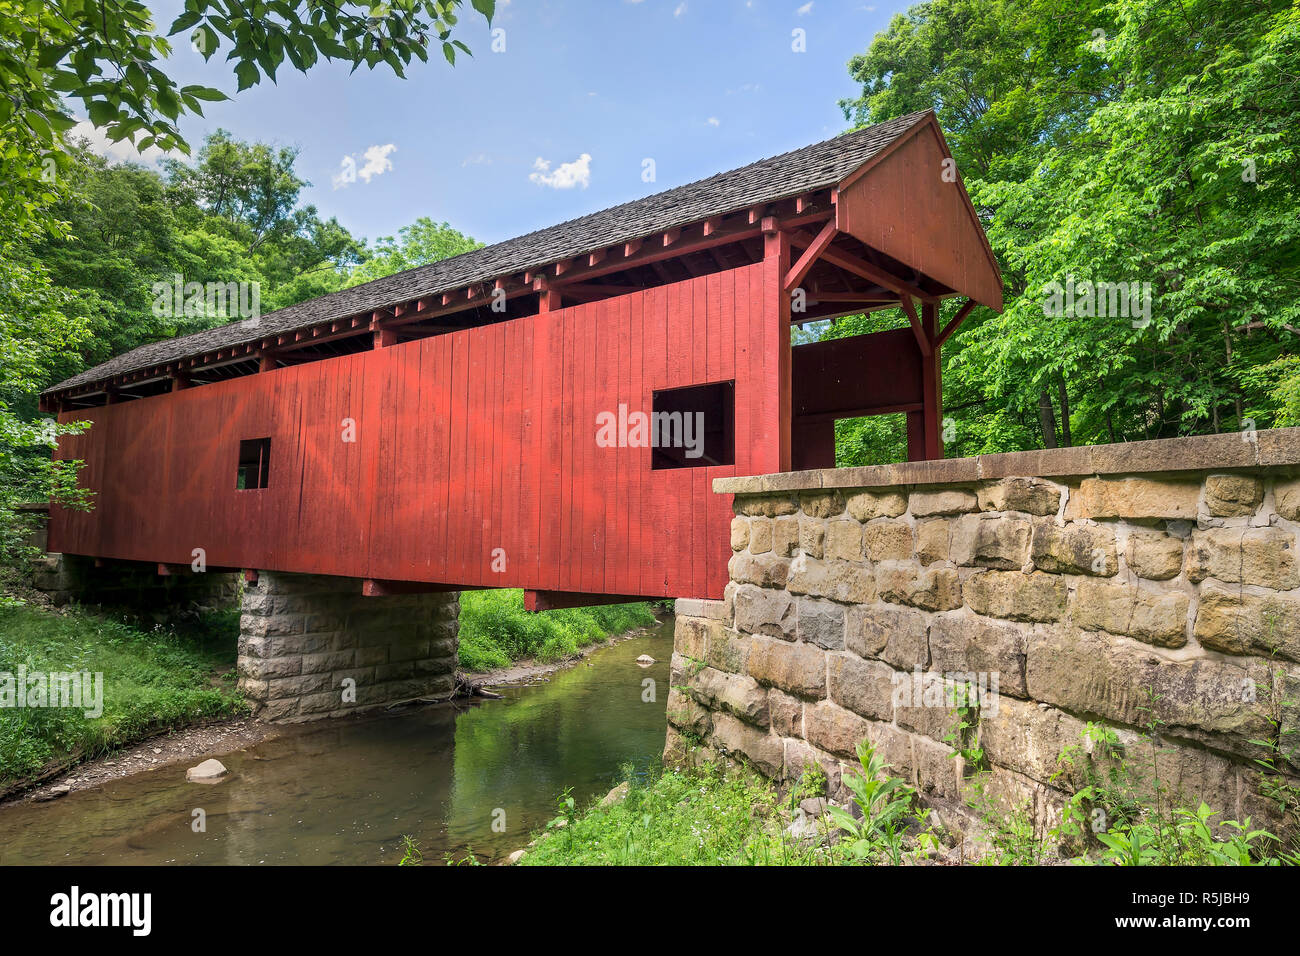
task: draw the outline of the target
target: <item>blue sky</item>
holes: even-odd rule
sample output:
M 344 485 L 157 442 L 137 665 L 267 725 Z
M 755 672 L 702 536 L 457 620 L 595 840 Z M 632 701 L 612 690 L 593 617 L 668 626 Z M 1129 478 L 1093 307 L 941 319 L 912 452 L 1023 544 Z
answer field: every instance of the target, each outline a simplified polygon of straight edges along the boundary
M 304 198 L 360 236 L 388 235 L 422 215 L 445 221 L 485 242 L 498 241 L 832 136 L 847 127 L 836 101 L 857 93 L 845 66 L 907 4 L 893 0 L 567 0 L 499 0 L 495 26 L 504 30 L 505 52 L 493 53 L 487 25 L 467 7 L 458 36 L 475 52 L 450 68 L 438 53 L 399 80 L 386 67 L 350 74 L 344 65 L 321 64 L 304 76 L 285 66 L 276 85 L 266 82 L 181 124 L 192 145 L 220 126 L 242 138 L 300 147 L 299 172 L 314 184 Z M 200 82 L 234 93 L 235 83 L 221 51 L 206 65 L 179 36 L 169 69 L 181 83 Z M 352 156 L 358 174 L 367 167 L 367 149 L 380 172 L 335 188 L 345 156 Z M 165 29 L 182 6 L 178 0 L 153 4 L 157 21 Z M 794 29 L 805 30 L 807 52 L 792 51 Z M 656 182 L 642 181 L 645 159 L 654 160 Z

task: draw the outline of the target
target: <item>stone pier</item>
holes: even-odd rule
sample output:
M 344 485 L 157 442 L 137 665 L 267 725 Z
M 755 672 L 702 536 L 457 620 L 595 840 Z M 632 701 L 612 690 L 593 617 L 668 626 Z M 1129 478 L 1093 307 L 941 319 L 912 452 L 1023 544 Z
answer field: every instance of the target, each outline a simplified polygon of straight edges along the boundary
M 360 579 L 262 571 L 256 584 L 245 584 L 238 651 L 239 685 L 258 717 L 268 720 L 299 720 L 342 715 L 403 701 L 448 698 L 454 692 L 458 637 L 459 592 L 427 593 L 373 597 L 363 596 Z

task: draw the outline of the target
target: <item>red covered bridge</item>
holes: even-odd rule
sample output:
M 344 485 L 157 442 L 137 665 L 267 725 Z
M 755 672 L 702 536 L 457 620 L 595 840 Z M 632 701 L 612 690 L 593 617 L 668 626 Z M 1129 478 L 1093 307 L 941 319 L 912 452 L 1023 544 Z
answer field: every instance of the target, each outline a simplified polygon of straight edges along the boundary
M 90 420 L 89 432 L 63 441 L 59 455 L 86 461 L 84 481 L 98 496 L 90 514 L 55 510 L 48 535 L 52 552 L 188 567 L 198 547 L 211 567 L 326 574 L 365 579 L 365 594 L 487 587 L 524 587 L 530 608 L 600 602 L 623 597 L 721 597 L 727 577 L 729 501 L 710 492 L 712 478 L 834 465 L 834 419 L 906 412 L 910 459 L 941 457 L 939 346 L 976 304 L 1001 308 L 1000 273 L 932 113 L 910 115 L 524 236 L 245 321 L 145 346 L 58 384 L 42 396 L 61 421 Z M 623 426 L 636 413 L 704 413 L 703 449 L 596 440 L 601 415 Z M 791 324 L 902 306 L 911 327 L 791 348 Z M 946 328 L 938 327 L 939 301 L 957 295 L 966 302 Z

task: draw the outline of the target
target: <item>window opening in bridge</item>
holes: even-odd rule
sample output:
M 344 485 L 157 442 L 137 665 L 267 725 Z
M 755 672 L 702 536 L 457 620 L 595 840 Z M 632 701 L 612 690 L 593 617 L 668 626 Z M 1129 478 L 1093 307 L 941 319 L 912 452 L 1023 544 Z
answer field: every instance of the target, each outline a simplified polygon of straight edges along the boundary
M 269 462 L 271 439 L 267 438 L 241 440 L 239 447 L 239 456 L 236 485 L 237 490 L 265 489 L 269 484 Z
M 670 469 L 734 464 L 734 381 L 729 381 L 653 392 L 652 442 L 652 469 Z

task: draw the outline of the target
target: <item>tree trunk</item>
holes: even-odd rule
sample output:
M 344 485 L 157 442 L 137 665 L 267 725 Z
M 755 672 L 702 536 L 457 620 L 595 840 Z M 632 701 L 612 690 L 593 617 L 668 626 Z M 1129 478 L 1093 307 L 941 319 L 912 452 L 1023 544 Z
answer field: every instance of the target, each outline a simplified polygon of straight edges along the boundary
M 1054 410 L 1048 390 L 1044 388 L 1040 390 L 1039 405 L 1039 415 L 1043 438 L 1044 447 L 1049 449 L 1058 447 L 1057 440 Z
M 1070 424 L 1070 407 L 1066 382 L 1063 375 L 1058 375 L 1058 389 L 1061 412 L 1061 442 L 1064 447 L 1072 447 L 1072 438 Z

